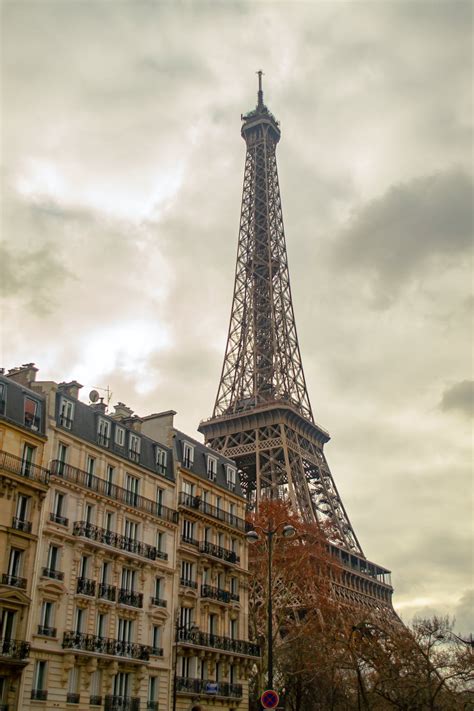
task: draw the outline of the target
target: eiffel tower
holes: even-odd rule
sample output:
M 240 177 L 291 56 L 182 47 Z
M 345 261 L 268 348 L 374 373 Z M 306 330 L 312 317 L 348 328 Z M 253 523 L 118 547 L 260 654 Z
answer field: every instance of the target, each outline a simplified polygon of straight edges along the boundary
M 280 125 L 263 101 L 262 74 L 259 70 L 257 108 L 242 116 L 241 135 L 247 144 L 234 292 L 227 343 L 221 377 L 212 417 L 200 423 L 199 429 L 208 445 L 236 461 L 250 509 L 256 509 L 263 498 L 289 498 L 292 506 L 305 521 L 323 524 L 332 553 L 342 572 L 337 594 L 343 600 L 372 608 L 391 605 L 390 571 L 367 560 L 351 524 L 330 471 L 323 449 L 330 436 L 314 419 L 305 381 L 293 310 L 275 150 L 281 136 Z

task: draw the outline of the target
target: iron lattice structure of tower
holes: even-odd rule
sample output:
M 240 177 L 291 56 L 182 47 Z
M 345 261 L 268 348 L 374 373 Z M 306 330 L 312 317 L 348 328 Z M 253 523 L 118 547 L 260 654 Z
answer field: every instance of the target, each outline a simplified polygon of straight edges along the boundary
M 257 108 L 242 116 L 241 134 L 247 144 L 234 292 L 228 337 L 221 377 L 212 417 L 198 425 L 208 445 L 236 461 L 250 508 L 257 508 L 262 498 L 289 498 L 293 507 L 308 522 L 324 523 L 332 550 L 344 570 L 340 592 L 341 596 L 369 606 L 391 603 L 391 589 L 388 570 L 367 561 L 346 512 L 322 450 L 331 437 L 314 420 L 304 376 L 293 310 L 275 150 L 281 135 L 279 123 L 263 102 L 262 75 L 260 71 Z

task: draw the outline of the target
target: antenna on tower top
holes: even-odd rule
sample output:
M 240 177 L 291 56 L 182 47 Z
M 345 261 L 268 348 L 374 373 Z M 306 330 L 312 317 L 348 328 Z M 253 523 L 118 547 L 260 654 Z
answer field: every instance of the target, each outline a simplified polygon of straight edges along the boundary
M 259 84 L 258 95 L 258 107 L 262 107 L 263 105 L 263 97 L 262 82 L 262 78 L 263 72 L 264 71 L 261 70 L 257 71 Z

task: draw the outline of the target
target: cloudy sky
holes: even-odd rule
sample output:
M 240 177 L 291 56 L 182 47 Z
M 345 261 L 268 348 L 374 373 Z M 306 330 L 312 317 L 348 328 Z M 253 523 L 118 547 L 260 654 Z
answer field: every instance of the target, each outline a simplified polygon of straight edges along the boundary
M 193 435 L 200 419 L 211 415 L 223 358 L 233 285 L 245 147 L 240 135 L 240 114 L 256 105 L 256 69 L 264 69 L 265 102 L 282 123 L 278 159 L 294 305 L 305 371 L 316 420 L 333 435 L 326 451 L 332 472 L 367 557 L 392 569 L 396 608 L 405 619 L 434 611 L 456 615 L 458 632 L 473 632 L 474 584 L 472 574 L 472 494 L 470 433 L 473 399 L 471 335 L 472 133 L 472 4 L 458 1 L 310 2 L 186 2 L 2 0 L 2 199 L 0 289 L 3 297 L 1 363 L 8 368 L 34 360 L 41 379 L 76 379 L 84 384 L 84 399 L 92 386 L 106 388 L 140 414 L 172 408 L 178 411 L 177 426 Z

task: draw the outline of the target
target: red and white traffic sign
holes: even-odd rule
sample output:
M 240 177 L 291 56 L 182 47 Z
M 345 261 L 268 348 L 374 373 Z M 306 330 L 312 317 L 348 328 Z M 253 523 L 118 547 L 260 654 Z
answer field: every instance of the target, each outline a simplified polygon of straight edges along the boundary
M 263 707 L 267 709 L 274 709 L 278 706 L 279 700 L 279 696 L 277 692 L 273 690 L 267 690 L 262 693 L 260 700 Z

